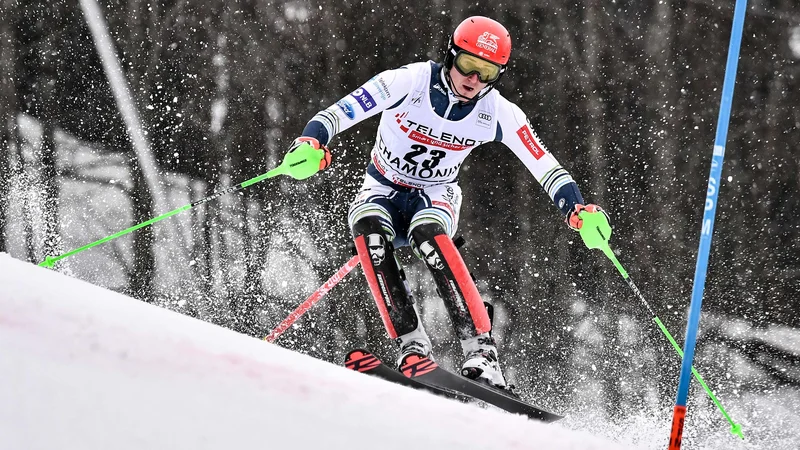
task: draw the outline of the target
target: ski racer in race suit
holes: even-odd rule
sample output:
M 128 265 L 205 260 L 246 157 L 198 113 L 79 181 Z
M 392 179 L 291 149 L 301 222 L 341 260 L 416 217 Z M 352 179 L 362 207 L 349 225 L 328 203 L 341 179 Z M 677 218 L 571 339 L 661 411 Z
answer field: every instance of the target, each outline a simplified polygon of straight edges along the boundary
M 314 115 L 289 151 L 307 143 L 326 152 L 320 168 L 326 168 L 330 161 L 328 144 L 335 135 L 379 113 L 381 118 L 362 188 L 350 206 L 349 221 L 362 268 L 388 333 L 400 346 L 400 364 L 408 354 L 430 355 L 431 343 L 416 309 L 403 272 L 394 255 L 395 248 L 409 244 L 415 254 L 425 262 L 443 299 L 465 355 L 462 374 L 505 389 L 506 383 L 501 371 L 487 311 L 471 276 L 452 239 L 457 229 L 462 198 L 457 179 L 459 168 L 472 150 L 486 142 L 502 142 L 519 158 L 567 218 L 567 222 L 574 230 L 581 227 L 580 210 L 601 211 L 596 205 L 585 205 L 580 191 L 570 175 L 546 149 L 532 129 L 524 113 L 493 88 L 504 73 L 510 57 L 511 37 L 501 24 L 489 18 L 476 16 L 462 21 L 453 34 L 443 64 L 431 61 L 414 63 L 380 73 L 339 101 Z

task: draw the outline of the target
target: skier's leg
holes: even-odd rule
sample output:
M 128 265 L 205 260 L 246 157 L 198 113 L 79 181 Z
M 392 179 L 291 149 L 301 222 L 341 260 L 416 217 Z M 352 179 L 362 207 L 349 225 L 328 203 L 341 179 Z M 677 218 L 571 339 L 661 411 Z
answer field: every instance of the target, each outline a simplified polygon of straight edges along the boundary
M 458 337 L 462 340 L 474 337 L 491 331 L 491 326 L 487 311 L 471 276 L 459 252 L 450 237 L 445 232 L 440 223 L 420 223 L 411 230 L 412 247 L 417 255 L 425 261 L 433 277 L 440 295 L 444 301 Z
M 409 233 L 411 246 L 417 256 L 424 260 L 434 279 L 438 291 L 444 302 L 456 333 L 461 342 L 466 361 L 462 369 L 463 374 L 471 378 L 480 378 L 498 387 L 505 387 L 506 383 L 499 365 L 495 341 L 490 335 L 491 321 L 473 279 L 451 237 L 455 233 L 460 203 L 460 192 L 438 186 L 430 189 L 426 189 L 422 197 L 423 201 L 411 222 Z
M 426 334 L 415 305 L 403 271 L 395 257 L 392 242 L 395 238 L 392 223 L 387 219 L 391 217 L 387 210 L 378 203 L 363 205 L 359 214 L 350 216 L 357 217 L 352 227 L 355 244 L 364 273 L 389 336 L 400 346 L 401 358 L 410 353 L 429 355 L 431 348 L 430 340 Z M 375 213 L 369 215 L 370 208 Z

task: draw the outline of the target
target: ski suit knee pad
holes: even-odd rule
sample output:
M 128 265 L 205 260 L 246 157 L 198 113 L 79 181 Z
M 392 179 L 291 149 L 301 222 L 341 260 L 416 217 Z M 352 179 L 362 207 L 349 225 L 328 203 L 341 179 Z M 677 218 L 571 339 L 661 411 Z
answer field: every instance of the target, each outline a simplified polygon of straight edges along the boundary
M 377 217 L 368 216 L 360 219 L 353 224 L 353 235 L 356 248 L 363 271 L 389 336 L 394 339 L 417 330 L 420 325 L 419 317 L 414 307 L 413 298 L 406 282 L 405 277 L 394 255 L 391 236 L 387 235 L 386 231 Z
M 413 228 L 410 233 L 413 247 L 415 251 L 420 258 L 424 260 L 434 279 L 440 295 L 444 301 L 458 337 L 463 340 L 491 331 L 491 323 L 486 309 L 475 284 L 460 254 L 452 240 L 446 233 L 443 227 L 437 223 L 424 223 Z

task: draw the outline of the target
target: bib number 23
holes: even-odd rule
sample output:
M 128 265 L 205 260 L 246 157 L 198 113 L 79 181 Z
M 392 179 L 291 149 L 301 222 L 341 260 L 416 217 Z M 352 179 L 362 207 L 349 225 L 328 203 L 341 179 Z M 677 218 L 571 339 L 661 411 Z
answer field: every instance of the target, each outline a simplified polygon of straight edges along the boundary
M 446 152 L 438 149 L 429 149 L 426 147 L 418 144 L 411 146 L 412 150 L 405 155 L 403 159 L 407 162 L 426 169 L 433 169 L 439 164 L 440 160 L 446 156 Z M 428 155 L 420 162 L 414 159 L 422 155 Z

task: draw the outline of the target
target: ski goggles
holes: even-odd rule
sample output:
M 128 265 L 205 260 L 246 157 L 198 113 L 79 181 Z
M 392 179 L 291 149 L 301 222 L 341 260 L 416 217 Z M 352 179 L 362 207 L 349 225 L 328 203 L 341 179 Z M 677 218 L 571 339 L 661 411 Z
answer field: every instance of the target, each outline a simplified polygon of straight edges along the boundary
M 490 83 L 498 80 L 503 68 L 499 65 L 462 51 L 459 51 L 456 55 L 454 61 L 454 65 L 460 74 L 468 77 L 474 73 L 478 75 L 478 79 L 483 83 Z

